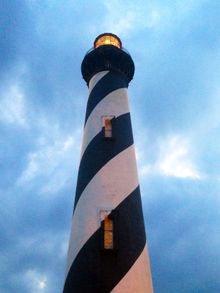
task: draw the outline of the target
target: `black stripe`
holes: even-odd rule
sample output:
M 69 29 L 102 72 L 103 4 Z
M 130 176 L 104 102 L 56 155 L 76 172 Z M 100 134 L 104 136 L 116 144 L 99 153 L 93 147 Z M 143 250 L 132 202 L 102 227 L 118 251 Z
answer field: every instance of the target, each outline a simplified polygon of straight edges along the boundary
M 90 114 L 99 102 L 107 95 L 111 92 L 118 89 L 122 88 L 126 88 L 128 87 L 128 83 L 126 80 L 125 76 L 121 73 L 113 71 L 110 71 L 95 85 L 90 94 L 88 100 L 87 107 L 86 111 L 85 124 Z
M 80 196 L 87 185 L 94 176 L 105 164 L 119 153 L 127 148 L 133 144 L 133 137 L 132 133 L 130 117 L 130 113 L 127 113 L 120 116 L 112 121 L 113 133 L 113 140 L 108 140 L 104 139 L 102 131 L 95 136 L 86 149 L 81 160 L 79 168 L 75 199 L 75 207 Z
M 98 293 L 109 293 L 119 282 L 126 274 L 143 251 L 146 243 L 144 224 L 139 187 L 137 187 L 116 209 L 112 211 L 112 215 L 114 218 L 114 223 L 117 228 L 116 235 L 118 245 L 116 251 L 107 251 L 104 254 L 101 249 L 102 231 L 100 227 L 89 239 L 82 248 L 76 257 L 69 271 L 66 279 L 63 293 L 77 293 L 81 292 Z

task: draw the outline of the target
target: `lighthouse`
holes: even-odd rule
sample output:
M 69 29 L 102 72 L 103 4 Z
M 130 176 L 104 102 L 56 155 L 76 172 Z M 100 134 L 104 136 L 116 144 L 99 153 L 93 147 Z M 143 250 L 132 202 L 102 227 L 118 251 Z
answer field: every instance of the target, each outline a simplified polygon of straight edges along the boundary
M 93 48 L 85 55 L 81 67 L 82 75 L 88 86 L 89 94 L 86 111 L 83 138 L 76 190 L 68 252 L 64 289 L 63 293 L 152 293 L 153 291 L 149 257 L 148 253 L 137 170 L 127 90 L 128 86 L 134 75 L 134 63 L 130 55 L 122 46 L 121 40 L 115 35 L 110 33 L 104 33 L 95 39 Z

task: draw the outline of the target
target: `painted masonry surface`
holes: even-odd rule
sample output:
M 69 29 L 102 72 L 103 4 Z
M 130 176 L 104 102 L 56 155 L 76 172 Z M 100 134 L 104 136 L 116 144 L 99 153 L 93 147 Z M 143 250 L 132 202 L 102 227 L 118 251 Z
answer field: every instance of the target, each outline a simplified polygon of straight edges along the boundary
M 119 293 L 153 293 L 149 258 L 148 254 L 137 171 L 127 91 L 128 85 L 134 75 L 134 64 L 132 58 L 122 47 L 120 39 L 112 34 L 102 34 L 96 38 L 93 49 L 86 54 L 82 63 L 82 74 L 89 88 L 89 95 L 86 112 L 83 141 L 81 152 L 81 158 L 78 175 L 68 254 L 67 267 L 63 293 L 82 292 L 106 293 L 110 292 Z

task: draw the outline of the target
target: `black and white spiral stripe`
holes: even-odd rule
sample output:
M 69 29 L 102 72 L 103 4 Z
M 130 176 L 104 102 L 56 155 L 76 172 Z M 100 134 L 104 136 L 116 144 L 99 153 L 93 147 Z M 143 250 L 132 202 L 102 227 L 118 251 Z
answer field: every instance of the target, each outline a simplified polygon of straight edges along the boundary
M 109 292 L 133 292 L 153 293 L 148 256 L 146 246 L 146 239 L 137 172 L 127 92 L 127 82 L 121 73 L 109 71 L 101 71 L 91 79 L 89 86 L 90 93 L 86 113 L 84 135 L 78 177 L 68 254 L 68 261 L 64 289 L 63 293 L 78 292 L 94 293 Z M 100 247 L 102 232 L 99 214 L 100 210 L 110 210 L 115 220 L 115 229 L 117 244 L 117 250 L 111 255 L 103 254 Z M 113 128 L 114 140 L 103 140 L 101 117 L 103 116 L 114 115 Z

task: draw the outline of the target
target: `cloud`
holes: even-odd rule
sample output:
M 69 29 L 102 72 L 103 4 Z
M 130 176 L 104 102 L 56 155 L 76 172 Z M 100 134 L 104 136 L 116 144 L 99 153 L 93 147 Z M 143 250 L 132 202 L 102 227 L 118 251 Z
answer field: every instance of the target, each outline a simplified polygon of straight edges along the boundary
M 172 176 L 180 178 L 199 179 L 201 177 L 195 166 L 194 166 L 191 158 L 190 157 L 188 142 L 180 137 L 176 136 L 172 136 L 167 142 L 161 143 L 160 160 L 156 164 L 159 170 L 164 174 L 168 176 Z
M 22 88 L 20 88 L 18 84 L 13 84 L 6 88 L 0 93 L 1 97 L 0 102 L 0 121 L 4 123 L 15 124 L 19 126 L 26 127 L 27 125 L 27 112 L 26 105 L 25 96 L 22 90 Z
M 110 2 L 105 0 L 104 5 L 107 11 L 106 12 L 103 23 L 104 30 L 106 30 L 114 33 L 120 35 L 123 39 L 127 39 L 132 38 L 133 34 L 134 34 L 139 30 L 147 29 L 151 29 L 155 27 L 161 27 L 161 20 L 168 14 L 166 9 L 160 6 L 161 5 L 156 5 L 150 2 L 146 3 L 145 1 L 139 1 L 141 5 L 134 4 L 131 0 L 126 3 L 126 10 L 123 2 L 119 0 L 115 0 Z
M 180 292 L 182 293 L 206 290 L 208 292 L 219 292 L 215 289 L 219 287 L 219 281 L 216 277 L 215 271 L 219 269 L 219 260 L 220 256 L 218 248 L 220 241 L 219 237 L 217 237 L 219 229 L 218 225 L 219 221 L 218 209 L 219 203 L 219 183 L 213 180 L 211 184 L 208 178 L 201 180 L 180 180 L 174 177 L 168 177 L 162 178 L 156 176 L 145 182 L 143 190 L 146 195 L 142 198 L 144 207 L 148 239 L 154 281 L 154 286 L 155 292 Z M 212 285 L 210 288 L 210 280 L 212 280 Z M 172 279 L 172 282 L 167 281 Z M 176 268 L 183 268 L 180 270 Z
M 173 2 L 171 6 L 169 3 L 158 1 L 147 1 L 138 0 L 135 4 L 131 1 L 127 1 L 125 6 L 123 1 L 115 0 L 110 2 L 105 0 L 104 5 L 107 11 L 106 11 L 103 23 L 104 30 L 111 31 L 124 37 L 125 38 L 132 38 L 132 35 L 137 33 L 140 30 L 142 34 L 145 38 L 144 29 L 151 35 L 152 31 L 158 36 L 158 34 L 167 34 L 176 29 L 176 24 L 179 25 L 186 18 L 188 19 L 195 10 L 198 9 L 201 4 L 201 1 L 195 1 L 189 0 L 184 2 L 178 1 Z M 158 42 L 159 40 L 154 39 Z
M 0 172 L 1 194 L 0 231 L 1 292 L 39 292 L 56 293 L 62 291 L 73 203 L 73 197 L 80 154 L 81 137 L 87 97 L 87 89 L 80 72 L 80 65 L 85 53 L 91 46 L 97 34 L 109 31 L 118 34 L 134 59 L 136 67 L 135 76 L 129 87 L 130 101 L 140 177 L 143 203 L 154 282 L 155 293 L 220 292 L 219 273 L 220 268 L 219 241 L 219 197 L 220 116 L 219 99 L 220 53 L 219 33 L 220 21 L 219 14 L 220 2 L 216 0 L 154 1 L 137 0 L 133 1 L 78 1 L 46 1 L 42 4 L 37 0 L 2 1 L 1 9 L 0 56 L 1 65 L 0 106 Z
M 24 273 L 24 277 L 25 281 L 29 287 L 30 293 L 35 293 L 48 292 L 47 285 L 47 277 L 43 274 L 38 272 L 37 270 L 33 269 L 29 269 Z
M 115 0 L 111 2 L 107 1 L 104 2 L 104 5 L 107 11 L 105 16 L 103 25 L 104 29 L 110 32 L 123 36 L 127 35 L 134 29 L 134 25 L 136 21 L 138 12 L 136 6 L 130 3 L 127 3 L 127 8 L 125 11 L 124 7 L 124 3 L 120 2 L 122 1 Z
M 50 125 L 44 123 L 43 135 L 38 138 L 38 142 L 36 144 L 36 149 L 33 153 L 32 150 L 27 156 L 27 165 L 18 179 L 16 183 L 20 186 L 23 186 L 27 184 L 32 183 L 32 184 L 36 181 L 41 180 L 42 184 L 41 191 L 43 193 L 56 193 L 65 186 L 67 182 L 72 176 L 73 164 L 76 158 L 75 157 L 78 152 L 79 154 L 80 146 L 78 143 L 79 138 L 82 132 L 77 129 L 74 134 L 70 135 L 65 135 L 59 127 L 54 125 L 50 126 Z
M 157 149 L 156 157 L 153 162 L 147 162 L 150 154 L 143 150 L 148 148 L 142 144 L 141 150 L 139 145 L 138 149 L 137 156 L 139 168 L 139 172 L 140 176 L 161 175 L 167 176 L 174 177 L 181 179 L 187 178 L 188 179 L 201 179 L 201 175 L 198 171 L 193 160 L 192 154 L 190 154 L 190 145 L 189 141 L 185 138 L 178 135 L 172 135 L 159 140 L 158 140 L 156 149 Z
M 1 30 L 0 33 L 0 51 L 1 61 L 0 74 L 1 80 L 5 79 L 10 78 L 11 74 L 16 66 L 20 63 L 22 54 L 26 51 L 26 45 L 29 40 L 31 36 L 31 29 L 33 25 L 31 15 L 27 5 L 26 1 L 18 0 L 13 1 L 2 1 L 0 9 L 1 14 L 0 23 Z

